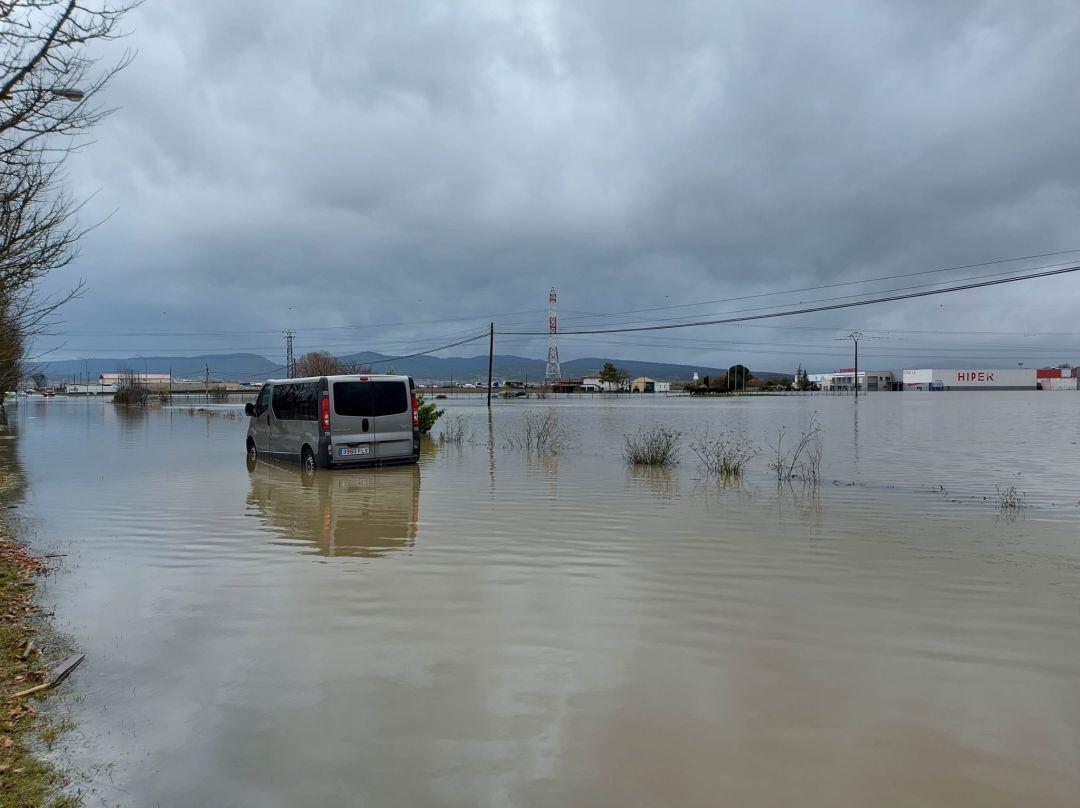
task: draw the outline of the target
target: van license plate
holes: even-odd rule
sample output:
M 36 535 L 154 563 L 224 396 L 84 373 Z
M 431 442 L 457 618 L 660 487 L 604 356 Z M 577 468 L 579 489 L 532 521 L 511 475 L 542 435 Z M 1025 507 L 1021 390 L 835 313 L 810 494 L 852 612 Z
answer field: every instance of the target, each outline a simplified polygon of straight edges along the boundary
M 368 446 L 361 446 L 359 447 L 353 447 L 339 448 L 338 452 L 340 457 L 363 455 L 368 455 L 370 447 Z

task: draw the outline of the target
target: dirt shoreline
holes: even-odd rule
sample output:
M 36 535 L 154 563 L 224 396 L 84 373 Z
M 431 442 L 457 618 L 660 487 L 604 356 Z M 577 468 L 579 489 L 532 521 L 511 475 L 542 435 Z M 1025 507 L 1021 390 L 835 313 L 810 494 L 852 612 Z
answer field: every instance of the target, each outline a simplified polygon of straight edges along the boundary
M 45 679 L 47 671 L 41 652 L 41 614 L 34 601 L 38 577 L 48 572 L 44 559 L 34 556 L 15 540 L 9 526 L 0 526 L 0 684 L 3 689 L 0 717 L 0 805 L 13 808 L 76 806 L 79 798 L 57 793 L 69 781 L 55 766 L 41 756 L 40 751 L 54 742 L 63 729 L 53 718 L 39 712 L 40 700 L 47 692 L 14 698 L 10 695 L 35 687 Z

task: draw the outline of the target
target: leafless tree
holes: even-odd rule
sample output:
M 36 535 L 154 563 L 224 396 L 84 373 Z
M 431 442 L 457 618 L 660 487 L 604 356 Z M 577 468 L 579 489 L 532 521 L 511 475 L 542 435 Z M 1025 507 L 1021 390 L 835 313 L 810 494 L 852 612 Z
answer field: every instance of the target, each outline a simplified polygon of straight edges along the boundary
M 295 361 L 295 377 L 305 377 L 342 374 L 349 372 L 346 364 L 332 354 L 326 351 L 307 352 Z
M 326 351 L 315 351 L 303 355 L 296 360 L 294 373 L 296 377 L 349 374 L 370 374 L 372 371 L 370 367 L 361 365 L 336 356 Z
M 126 52 L 112 65 L 101 70 L 91 48 L 120 34 L 119 21 L 139 0 L 0 0 L 0 385 L 10 390 L 21 376 L 21 365 L 32 339 L 48 327 L 52 313 L 82 292 L 82 281 L 75 282 L 68 292 L 50 296 L 40 295 L 40 284 L 47 274 L 68 265 L 76 257 L 78 241 L 86 231 L 77 221 L 78 206 L 64 191 L 62 170 L 65 159 L 84 144 L 84 136 L 112 110 L 101 106 L 98 98 L 113 76 L 130 62 L 133 54 Z

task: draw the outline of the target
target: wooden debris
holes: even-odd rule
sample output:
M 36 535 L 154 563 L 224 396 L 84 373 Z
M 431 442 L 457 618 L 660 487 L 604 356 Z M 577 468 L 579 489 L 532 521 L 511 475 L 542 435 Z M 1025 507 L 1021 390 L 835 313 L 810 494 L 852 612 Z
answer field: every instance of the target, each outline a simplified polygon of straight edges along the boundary
M 85 654 L 76 654 L 67 658 L 48 673 L 43 683 L 28 689 L 9 695 L 8 700 L 20 698 L 55 687 L 63 681 L 85 658 Z

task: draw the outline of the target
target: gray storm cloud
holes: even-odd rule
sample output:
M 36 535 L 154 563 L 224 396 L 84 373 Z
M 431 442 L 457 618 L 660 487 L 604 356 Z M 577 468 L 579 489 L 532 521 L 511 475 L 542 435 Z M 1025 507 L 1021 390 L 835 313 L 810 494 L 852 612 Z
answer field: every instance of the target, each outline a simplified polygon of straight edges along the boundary
M 86 240 L 79 261 L 57 285 L 83 276 L 89 292 L 67 311 L 56 357 L 281 350 L 276 330 L 294 326 L 302 348 L 395 350 L 467 331 L 491 317 L 505 330 L 543 330 L 547 289 L 557 286 L 566 327 L 591 314 L 711 300 L 1079 247 L 1076 225 L 1080 192 L 1080 110 L 1073 100 L 1080 75 L 1080 20 L 1072 3 L 842 3 L 570 2 L 527 3 L 159 2 L 146 3 L 127 21 L 138 60 L 112 86 L 108 100 L 119 108 L 70 166 L 77 193 L 92 194 L 83 221 L 110 217 Z M 783 321 L 772 327 L 731 327 L 563 340 L 563 356 L 602 355 L 720 364 L 747 356 L 752 367 L 835 366 L 845 348 L 835 337 L 847 329 L 1071 331 L 1079 281 L 1067 276 L 1018 286 Z M 1079 337 L 985 337 L 1011 358 L 1014 346 L 1036 345 L 1029 361 L 1080 359 Z M 609 319 L 617 320 L 710 313 L 904 285 L 879 284 Z M 909 335 L 888 341 L 880 364 L 898 368 L 928 345 L 975 345 L 963 336 Z M 506 337 L 499 351 L 541 356 L 543 338 Z M 411 328 L 313 331 L 411 319 L 426 321 Z

